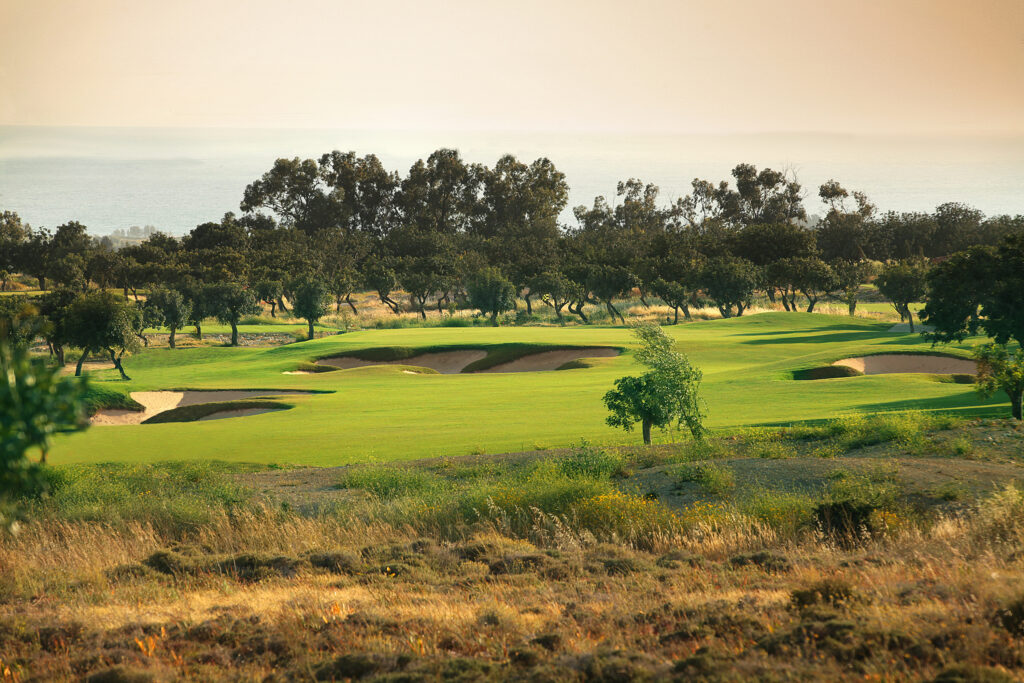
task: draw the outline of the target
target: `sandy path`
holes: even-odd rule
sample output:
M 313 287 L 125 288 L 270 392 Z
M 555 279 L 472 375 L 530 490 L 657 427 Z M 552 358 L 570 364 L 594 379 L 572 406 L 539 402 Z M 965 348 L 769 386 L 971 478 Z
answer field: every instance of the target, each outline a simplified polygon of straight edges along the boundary
M 321 359 L 316 362 L 344 369 L 381 365 L 405 365 L 429 368 L 443 374 L 458 374 L 471 363 L 486 357 L 486 352 L 482 350 L 457 350 L 453 351 L 425 353 L 405 359 L 392 361 L 373 361 L 360 359 L 352 357 L 338 357 Z
M 534 372 L 539 371 L 554 371 L 566 363 L 583 358 L 612 357 L 619 355 L 619 349 L 598 347 L 592 348 L 569 349 L 546 351 L 532 354 L 480 371 L 490 373 Z
M 832 365 L 849 367 L 867 375 L 903 373 L 953 374 L 976 374 L 977 370 L 976 363 L 971 360 L 924 354 L 885 354 L 860 357 L 847 358 L 836 361 Z
M 145 407 L 143 412 L 110 409 L 98 411 L 91 419 L 91 424 L 99 426 L 138 424 L 159 413 L 181 406 L 230 401 L 261 397 L 293 394 L 305 394 L 310 392 L 287 390 L 237 390 L 229 391 L 218 390 L 214 391 L 149 391 L 131 392 L 130 397 Z M 227 416 L 219 412 L 217 416 Z

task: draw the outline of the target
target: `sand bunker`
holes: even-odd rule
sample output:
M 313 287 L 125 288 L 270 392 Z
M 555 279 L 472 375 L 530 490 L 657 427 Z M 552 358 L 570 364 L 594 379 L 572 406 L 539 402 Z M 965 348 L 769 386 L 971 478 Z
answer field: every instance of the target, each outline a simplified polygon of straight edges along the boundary
M 512 361 L 506 362 L 481 371 L 489 373 L 503 373 L 553 371 L 567 363 L 584 358 L 613 357 L 619 355 L 620 351 L 613 348 L 598 347 L 594 348 L 567 349 L 547 351 L 527 355 Z
M 131 392 L 130 397 L 144 406 L 145 411 L 111 410 L 101 410 L 91 417 L 91 424 L 99 426 L 138 424 L 157 414 L 182 406 L 240 400 L 262 397 L 284 395 L 305 394 L 310 392 L 287 390 L 223 390 L 205 391 L 196 390 L 192 391 L 149 391 Z M 250 410 L 267 411 L 263 409 L 247 409 L 239 411 L 223 411 L 203 419 L 213 419 L 232 416 L 224 413 L 231 412 L 239 412 L 248 415 Z
M 338 357 L 319 359 L 318 363 L 346 369 L 378 365 L 405 365 L 429 368 L 443 374 L 457 374 L 470 364 L 487 356 L 486 352 L 482 350 L 455 350 L 451 351 L 426 353 L 400 360 L 384 361 L 365 360 L 353 357 Z
M 847 358 L 836 361 L 832 365 L 848 367 L 868 375 L 881 374 L 909 373 L 946 374 L 976 374 L 977 370 L 975 361 L 942 356 L 919 354 L 886 354 Z

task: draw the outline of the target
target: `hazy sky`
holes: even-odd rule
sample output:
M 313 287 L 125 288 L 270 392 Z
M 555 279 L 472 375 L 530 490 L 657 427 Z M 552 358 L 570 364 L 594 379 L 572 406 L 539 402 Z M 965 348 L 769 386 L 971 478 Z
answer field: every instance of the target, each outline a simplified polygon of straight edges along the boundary
M 0 124 L 277 127 L 448 130 L 550 130 L 715 133 L 771 131 L 832 131 L 862 133 L 1024 133 L 1024 0 L 713 0 L 694 2 L 663 0 L 493 0 L 348 2 L 339 0 L 0 0 Z

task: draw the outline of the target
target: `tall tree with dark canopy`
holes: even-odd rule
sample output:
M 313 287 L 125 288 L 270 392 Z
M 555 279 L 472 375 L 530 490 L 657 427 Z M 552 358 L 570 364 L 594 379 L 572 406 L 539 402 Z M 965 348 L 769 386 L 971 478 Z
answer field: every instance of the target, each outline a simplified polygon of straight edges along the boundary
M 717 258 L 709 261 L 701 271 L 699 278 L 700 285 L 707 295 L 716 305 L 723 318 L 742 316 L 744 311 L 749 305 L 760 278 L 759 269 L 747 260 L 732 258 Z
M 175 336 L 177 331 L 189 323 L 191 312 L 191 304 L 180 292 L 161 287 L 153 290 L 148 295 L 145 306 L 156 314 L 159 324 L 169 329 L 168 345 L 171 349 L 175 349 Z
M 989 393 L 1002 389 L 1009 395 L 1014 418 L 1022 419 L 1022 403 L 1024 399 L 1024 354 L 1019 350 L 1024 344 L 1024 309 L 1021 305 L 1021 294 L 1024 290 L 1024 232 L 1006 236 L 997 248 L 975 247 L 957 254 L 935 267 L 928 277 L 928 298 L 920 317 L 935 329 L 925 335 L 937 343 L 962 341 L 969 336 L 983 333 L 994 340 L 994 345 L 983 347 L 978 351 L 979 369 L 979 388 Z M 1013 342 L 1019 347 L 1015 352 L 1008 348 Z
M 298 317 L 305 319 L 308 324 L 308 339 L 312 340 L 314 336 L 314 325 L 329 311 L 329 303 L 327 287 L 318 279 L 314 277 L 308 277 L 303 279 L 293 287 L 294 294 L 293 305 L 293 313 Z
M 515 298 L 515 287 L 497 268 L 489 267 L 482 270 L 469 280 L 468 287 L 468 293 L 470 302 L 473 307 L 488 315 L 493 326 L 498 326 L 498 315 L 512 309 Z
M 82 354 L 76 366 L 76 376 L 80 376 L 84 360 L 90 354 L 105 352 L 124 380 L 130 380 L 121 364 L 124 353 L 138 350 L 140 345 L 135 322 L 140 313 L 133 304 L 108 292 L 93 291 L 78 298 L 69 305 L 66 320 L 66 334 L 69 344 L 82 349 Z
M 919 260 L 905 260 L 884 266 L 876 279 L 875 283 L 880 293 L 890 301 L 902 320 L 906 320 L 909 324 L 910 332 L 914 331 L 914 316 L 909 304 L 922 301 L 926 292 L 928 268 L 924 262 Z
M 216 317 L 221 323 L 230 325 L 231 329 L 230 346 L 238 346 L 238 323 L 243 316 L 259 314 L 260 308 L 253 293 L 237 282 L 229 282 L 215 285 L 204 288 L 203 295 L 209 313 Z

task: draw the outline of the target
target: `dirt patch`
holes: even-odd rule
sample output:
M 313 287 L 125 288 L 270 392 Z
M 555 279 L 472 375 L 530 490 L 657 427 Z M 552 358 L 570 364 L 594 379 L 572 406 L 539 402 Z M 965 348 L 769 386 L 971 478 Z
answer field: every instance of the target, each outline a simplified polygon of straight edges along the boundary
M 486 357 L 487 353 L 482 350 L 455 350 L 451 351 L 426 353 L 404 359 L 388 361 L 368 360 L 347 356 L 320 359 L 317 363 L 344 369 L 348 369 L 378 365 L 403 365 L 429 368 L 443 374 L 458 374 L 468 365 Z
M 905 373 L 950 374 L 976 374 L 977 370 L 976 363 L 971 360 L 936 355 L 916 354 L 884 354 L 868 356 L 847 358 L 836 361 L 832 365 L 847 367 L 867 375 Z
M 157 414 L 179 407 L 192 405 L 242 400 L 267 396 L 304 394 L 309 392 L 286 390 L 220 390 L 208 391 L 194 390 L 192 391 L 149 391 L 131 392 L 130 397 L 145 407 L 144 411 L 108 410 L 98 411 L 91 419 L 91 424 L 99 426 L 115 426 L 141 423 Z
M 549 371 L 554 371 L 567 363 L 585 358 L 612 357 L 619 355 L 620 351 L 613 348 L 597 347 L 593 348 L 565 349 L 548 351 L 530 354 L 509 362 L 499 364 L 480 371 L 486 373 L 503 373 Z

